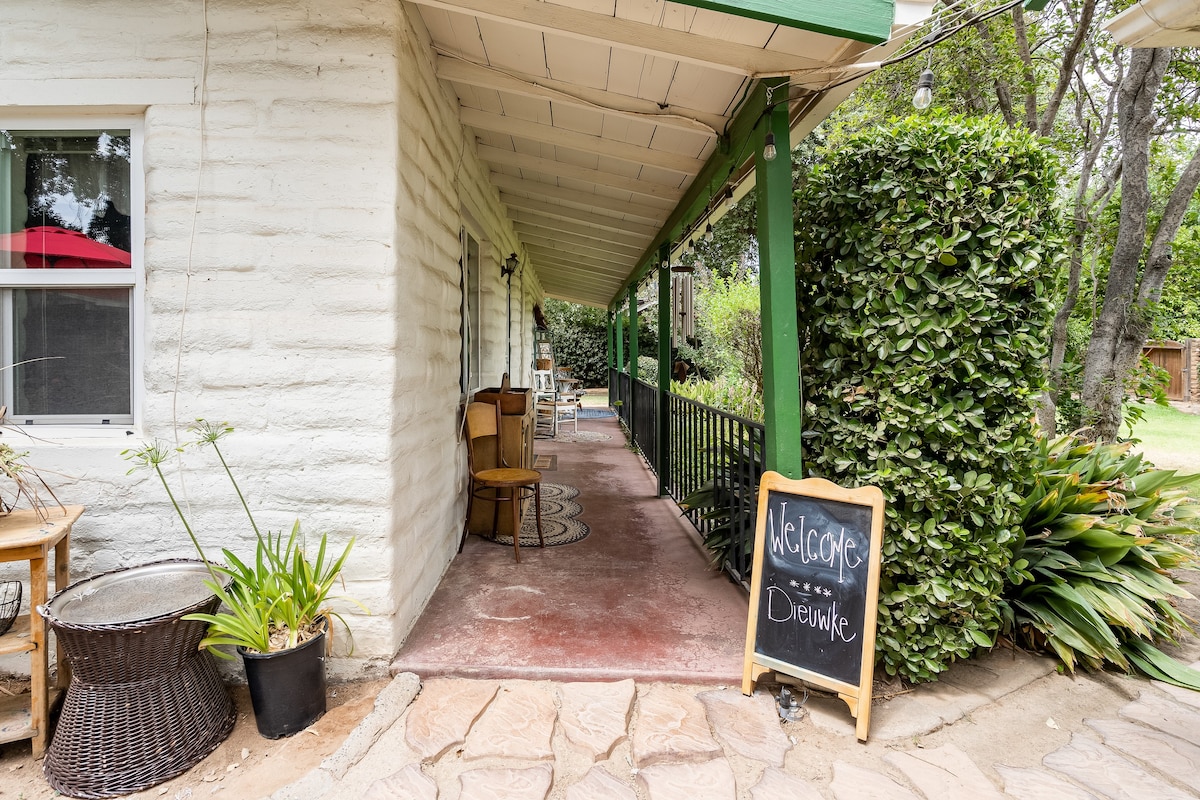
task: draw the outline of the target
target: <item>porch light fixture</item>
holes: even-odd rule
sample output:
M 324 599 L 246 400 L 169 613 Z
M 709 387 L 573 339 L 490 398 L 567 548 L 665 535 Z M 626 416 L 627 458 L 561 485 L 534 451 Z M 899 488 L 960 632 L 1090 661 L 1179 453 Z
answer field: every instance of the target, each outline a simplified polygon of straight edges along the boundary
M 774 161 L 777 156 L 777 150 L 775 136 L 773 132 L 768 132 L 765 137 L 765 145 L 763 151 L 763 159 L 769 162 Z
M 501 266 L 502 278 L 507 278 L 513 276 L 519 267 L 519 260 L 517 254 L 514 252 L 509 256 Z
M 931 68 L 927 67 L 920 75 L 916 91 L 911 102 L 917 110 L 923 110 L 929 107 L 932 101 L 932 91 L 934 79 L 934 74 Z

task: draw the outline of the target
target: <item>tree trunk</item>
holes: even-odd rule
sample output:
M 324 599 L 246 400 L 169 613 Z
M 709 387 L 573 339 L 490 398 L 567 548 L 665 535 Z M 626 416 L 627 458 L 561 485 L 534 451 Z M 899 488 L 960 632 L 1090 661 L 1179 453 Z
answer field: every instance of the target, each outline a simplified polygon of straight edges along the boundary
M 1156 120 L 1154 105 L 1173 51 L 1165 48 L 1131 50 L 1128 70 L 1118 90 L 1118 125 L 1122 151 L 1122 168 L 1120 220 L 1101 311 L 1094 323 L 1085 361 L 1081 397 L 1094 438 L 1104 441 L 1114 441 L 1119 432 L 1126 381 L 1137 359 L 1130 351 L 1139 352 L 1150 326 L 1144 307 L 1139 311 L 1133 307 L 1139 292 L 1139 270 L 1144 254 L 1150 204 L 1149 179 L 1150 140 Z

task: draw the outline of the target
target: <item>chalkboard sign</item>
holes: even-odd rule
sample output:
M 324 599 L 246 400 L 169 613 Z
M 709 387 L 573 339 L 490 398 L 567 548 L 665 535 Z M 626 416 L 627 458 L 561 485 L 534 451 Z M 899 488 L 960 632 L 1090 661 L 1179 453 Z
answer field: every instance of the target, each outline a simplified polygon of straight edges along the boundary
M 877 486 L 848 490 L 822 479 L 790 480 L 770 471 L 763 476 L 760 485 L 743 692 L 751 695 L 756 679 L 768 670 L 836 691 L 857 719 L 857 738 L 865 740 L 869 721 L 884 498 Z

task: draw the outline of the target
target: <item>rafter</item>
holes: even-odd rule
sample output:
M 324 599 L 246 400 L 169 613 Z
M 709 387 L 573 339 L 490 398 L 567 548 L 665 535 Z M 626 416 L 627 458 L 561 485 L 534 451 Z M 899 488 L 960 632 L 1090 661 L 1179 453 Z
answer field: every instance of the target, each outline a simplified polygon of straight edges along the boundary
M 620 279 L 629 274 L 633 268 L 632 263 L 615 261 L 587 255 L 581 255 L 577 252 L 538 244 L 527 244 L 530 253 L 536 255 L 540 261 L 549 260 L 566 266 L 581 267 L 586 267 L 589 271 Z
M 799 56 L 655 25 L 536 0 L 412 0 L 419 4 L 539 30 L 549 30 L 561 35 L 724 71 L 747 76 L 810 68 L 824 65 Z
M 513 226 L 524 243 L 554 247 L 567 244 L 575 253 L 592 254 L 602 257 L 614 257 L 634 263 L 641 256 L 643 248 L 624 246 L 606 241 L 587 238 L 521 224 Z
M 653 206 L 556 186 L 552 184 L 509 176 L 499 173 L 491 173 L 490 182 L 498 188 L 512 192 L 526 192 L 536 196 L 545 197 L 576 204 L 586 209 L 591 208 L 601 209 L 632 216 L 654 223 L 659 223 L 671 213 L 671 207 Z
M 510 166 L 525 170 L 531 170 L 543 175 L 566 178 L 609 187 L 646 197 L 676 203 L 683 195 L 683 190 L 677 187 L 613 174 L 602 170 L 583 167 L 551 159 L 542 158 L 500 148 L 477 144 L 477 152 L 481 160 L 489 163 Z
M 653 238 L 660 229 L 654 225 L 648 225 L 620 218 L 614 211 L 612 217 L 596 209 L 583 209 L 570 206 L 559 205 L 502 191 L 500 195 L 501 202 L 511 210 L 520 209 L 542 216 L 573 222 L 582 222 L 603 229 L 630 233 L 639 237 Z
M 446 55 L 438 55 L 436 68 L 439 78 L 447 80 L 584 108 L 603 113 L 628 117 L 642 122 L 674 128 L 715 137 L 726 123 L 725 118 L 717 114 L 674 106 L 663 107 L 657 102 L 546 78 L 518 76 Z
M 509 218 L 513 223 L 550 231 L 627 247 L 637 247 L 639 255 L 652 237 L 652 234 L 640 235 L 615 227 L 601 228 L 574 221 L 532 213 L 519 209 L 510 209 Z
M 478 130 L 488 131 L 609 157 L 641 165 L 650 165 L 683 173 L 692 176 L 696 175 L 704 164 L 702 160 L 620 141 L 581 133 L 545 124 L 468 108 L 460 108 L 460 115 L 463 123 Z

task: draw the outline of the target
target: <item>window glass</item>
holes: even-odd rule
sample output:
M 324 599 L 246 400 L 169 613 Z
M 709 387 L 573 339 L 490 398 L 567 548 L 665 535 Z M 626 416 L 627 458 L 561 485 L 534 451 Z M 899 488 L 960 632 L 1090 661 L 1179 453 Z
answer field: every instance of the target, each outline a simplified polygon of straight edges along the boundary
M 128 131 L 75 131 L 69 132 L 3 131 L 0 135 L 4 163 L 0 163 L 0 175 L 9 186 L 0 201 L 0 235 L 0 267 L 50 269 L 75 268 L 130 268 L 131 218 L 130 172 L 131 138 Z
M 463 344 L 462 360 L 463 364 L 462 389 L 465 394 L 480 389 L 481 336 L 480 331 L 480 246 L 478 240 L 464 230 L 462 234 L 463 244 L 463 276 L 462 280 L 463 292 L 462 322 Z
M 25 417 L 44 415 L 78 415 L 98 414 L 104 418 L 130 414 L 130 290 L 122 288 L 82 288 L 78 289 L 17 289 L 12 291 L 14 358 L 12 417 L 19 423 Z
M 20 424 L 53 423 L 127 424 L 133 422 L 133 380 L 134 230 L 140 231 L 141 195 L 133 187 L 134 139 L 129 129 L 7 129 L 0 126 L 0 306 L 3 316 L 2 386 L 11 421 Z

